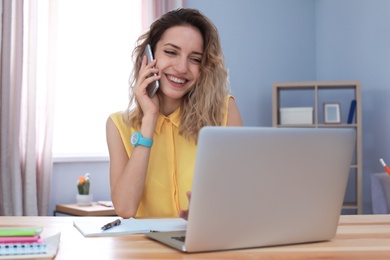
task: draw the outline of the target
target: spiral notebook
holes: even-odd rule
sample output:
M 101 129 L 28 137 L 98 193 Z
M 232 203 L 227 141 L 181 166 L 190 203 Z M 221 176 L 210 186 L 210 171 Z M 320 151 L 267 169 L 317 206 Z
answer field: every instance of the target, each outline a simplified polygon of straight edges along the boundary
M 0 256 L 20 255 L 35 254 L 44 254 L 48 253 L 48 247 L 46 243 L 42 240 L 43 241 L 31 242 L 18 242 L 4 243 L 0 243 Z

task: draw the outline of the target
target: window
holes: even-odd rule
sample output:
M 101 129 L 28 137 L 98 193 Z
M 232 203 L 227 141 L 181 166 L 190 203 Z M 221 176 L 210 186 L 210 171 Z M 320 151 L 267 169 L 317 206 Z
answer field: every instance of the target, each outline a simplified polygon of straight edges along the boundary
M 127 0 L 59 0 L 58 15 L 55 85 L 56 85 L 53 139 L 53 156 L 56 158 L 64 156 L 108 156 L 105 132 L 105 124 L 108 117 L 113 112 L 126 109 L 128 102 L 128 81 L 132 67 L 132 61 L 131 56 L 136 40 L 141 33 L 141 1 Z

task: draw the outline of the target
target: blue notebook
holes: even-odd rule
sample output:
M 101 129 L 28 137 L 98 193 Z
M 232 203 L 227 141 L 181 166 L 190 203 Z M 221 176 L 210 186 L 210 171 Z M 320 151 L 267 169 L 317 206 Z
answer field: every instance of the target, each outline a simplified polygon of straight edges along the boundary
M 0 256 L 13 255 L 17 255 L 38 254 L 45 254 L 48 252 L 48 248 L 46 243 L 44 242 L 40 243 L 32 242 L 34 243 L 30 243 L 26 242 L 28 243 L 0 243 Z

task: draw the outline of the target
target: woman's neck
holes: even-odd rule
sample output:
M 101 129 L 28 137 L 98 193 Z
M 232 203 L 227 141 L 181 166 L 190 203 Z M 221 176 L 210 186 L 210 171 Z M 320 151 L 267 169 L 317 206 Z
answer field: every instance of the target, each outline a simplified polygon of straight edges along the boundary
M 168 116 L 170 115 L 179 108 L 182 102 L 182 99 L 172 99 L 162 96 L 160 99 L 160 111 L 163 115 Z

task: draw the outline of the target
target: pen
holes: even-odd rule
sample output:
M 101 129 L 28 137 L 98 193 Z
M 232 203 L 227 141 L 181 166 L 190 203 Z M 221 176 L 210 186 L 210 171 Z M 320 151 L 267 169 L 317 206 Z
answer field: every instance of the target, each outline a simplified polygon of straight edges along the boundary
M 390 169 L 385 163 L 383 159 L 381 157 L 380 161 L 387 173 L 390 175 Z
M 117 226 L 121 224 L 121 221 L 122 220 L 118 219 L 112 222 L 108 223 L 102 227 L 101 228 L 102 230 L 106 230 L 111 228 L 115 226 Z

